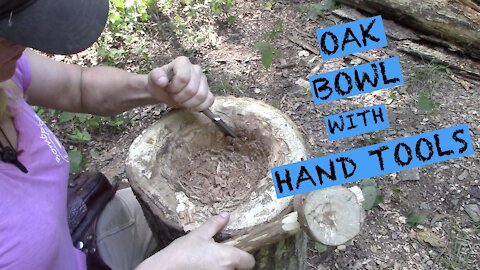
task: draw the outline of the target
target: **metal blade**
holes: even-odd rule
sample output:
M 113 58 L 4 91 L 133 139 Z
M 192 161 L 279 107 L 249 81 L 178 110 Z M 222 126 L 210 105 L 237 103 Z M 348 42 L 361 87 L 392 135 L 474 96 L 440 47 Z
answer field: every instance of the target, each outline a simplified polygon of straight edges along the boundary
M 218 116 L 212 113 L 210 109 L 207 109 L 201 112 L 203 113 L 210 119 L 221 129 L 223 133 L 234 138 L 237 138 L 237 136 L 233 130 Z
M 208 117 L 210 119 L 220 128 L 223 133 L 234 138 L 237 138 L 237 136 L 233 130 L 218 116 L 214 114 L 213 113 L 209 108 L 201 112 Z M 170 66 L 167 71 L 167 77 L 169 81 L 170 82 L 173 78 L 174 74 L 173 70 Z

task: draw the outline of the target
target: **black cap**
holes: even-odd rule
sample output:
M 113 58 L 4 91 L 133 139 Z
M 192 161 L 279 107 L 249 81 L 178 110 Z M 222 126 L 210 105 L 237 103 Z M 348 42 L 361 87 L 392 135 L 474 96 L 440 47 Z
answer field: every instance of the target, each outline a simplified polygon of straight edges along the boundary
M 0 37 L 22 45 L 36 49 L 47 53 L 60 54 L 70 54 L 79 52 L 89 47 L 97 40 L 104 28 L 108 15 L 108 0 L 0 0 Z

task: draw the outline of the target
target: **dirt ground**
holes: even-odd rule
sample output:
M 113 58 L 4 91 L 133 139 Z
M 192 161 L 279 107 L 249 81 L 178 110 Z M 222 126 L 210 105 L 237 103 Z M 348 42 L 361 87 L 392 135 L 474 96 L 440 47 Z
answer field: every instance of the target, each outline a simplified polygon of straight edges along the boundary
M 202 23 L 212 28 L 203 43 L 196 43 L 187 35 L 176 34 L 173 19 L 174 12 L 158 12 L 153 18 L 157 24 L 142 36 L 142 45 L 155 65 L 162 65 L 180 55 L 187 55 L 192 61 L 201 65 L 207 74 L 212 91 L 217 95 L 245 96 L 261 100 L 278 108 L 290 117 L 302 132 L 312 157 L 334 153 L 465 123 L 469 126 L 475 149 L 474 155 L 419 168 L 408 175 L 396 173 L 374 178 L 385 199 L 379 206 L 367 211 L 362 233 L 349 243 L 321 253 L 310 242 L 308 264 L 313 269 L 480 269 L 480 221 L 474 221 L 474 213 L 467 214 L 465 207 L 480 206 L 480 162 L 479 158 L 480 136 L 480 93 L 478 84 L 468 88 L 453 80 L 451 71 L 402 53 L 396 49 L 396 41 L 390 39 L 387 47 L 367 52 L 370 59 L 376 60 L 392 56 L 400 56 L 405 83 L 403 86 L 314 106 L 309 86 L 304 84 L 308 75 L 321 73 L 363 63 L 365 59 L 352 56 L 324 61 L 314 53 L 317 47 L 315 29 L 348 21 L 331 15 L 317 16 L 309 13 L 309 7 L 317 1 L 275 1 L 271 9 L 266 8 L 264 1 L 248 1 L 238 0 L 228 13 L 236 17 L 235 23 L 229 27 L 223 20 L 203 19 Z M 165 106 L 159 105 L 134 110 L 125 114 L 131 119 L 129 124 L 119 129 L 107 128 L 97 129 L 91 142 L 83 146 L 92 166 L 98 167 L 110 177 L 126 180 L 123 163 L 130 144 L 141 132 L 165 113 Z M 326 116 L 381 103 L 386 104 L 390 123 L 390 129 L 332 142 L 328 139 L 324 122 Z M 278 50 L 269 69 L 264 69 L 255 43 L 274 28 L 278 21 L 283 21 L 283 29 L 275 38 L 273 44 Z M 411 226 L 407 224 L 407 216 L 412 211 L 426 216 L 424 225 Z M 92 50 L 68 59 L 88 66 L 96 61 L 81 61 L 92 56 Z M 118 67 L 129 68 L 145 60 L 132 54 Z M 434 241 L 420 241 L 418 235 L 426 230 L 439 238 Z M 420 97 L 426 95 L 433 110 L 421 111 Z M 72 145 L 72 141 L 64 140 L 65 145 Z

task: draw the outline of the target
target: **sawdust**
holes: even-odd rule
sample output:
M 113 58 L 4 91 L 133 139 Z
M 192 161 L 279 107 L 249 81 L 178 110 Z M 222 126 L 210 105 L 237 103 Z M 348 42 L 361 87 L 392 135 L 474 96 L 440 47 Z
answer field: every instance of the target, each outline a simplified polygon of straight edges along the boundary
M 171 156 L 171 164 L 176 167 L 168 181 L 178 191 L 182 191 L 191 199 L 195 200 L 195 207 L 205 213 L 215 214 L 224 211 L 231 211 L 247 199 L 253 190 L 258 191 L 258 183 L 268 172 L 268 159 L 271 150 L 266 138 L 262 138 L 256 130 L 241 129 L 237 126 L 238 138 L 229 137 L 216 130 L 210 132 L 201 137 L 187 142 L 183 140 L 175 139 L 177 145 Z M 189 219 L 181 214 L 179 219 Z M 184 138 L 189 136 L 181 136 Z

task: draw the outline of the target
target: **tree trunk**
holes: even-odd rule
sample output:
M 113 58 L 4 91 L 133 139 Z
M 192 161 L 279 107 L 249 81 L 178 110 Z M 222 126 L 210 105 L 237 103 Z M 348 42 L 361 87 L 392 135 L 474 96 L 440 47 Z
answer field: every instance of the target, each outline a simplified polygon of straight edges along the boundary
M 147 220 L 162 248 L 168 245 L 171 241 L 200 226 L 208 217 L 221 211 L 228 211 L 231 215 L 230 222 L 221 234 L 216 236 L 216 241 L 223 241 L 233 236 L 242 234 L 264 224 L 268 223 L 292 211 L 293 207 L 293 197 L 277 199 L 269 168 L 306 159 L 308 155 L 301 135 L 291 120 L 277 109 L 258 101 L 249 98 L 217 97 L 211 110 L 222 118 L 241 137 L 234 139 L 227 137 L 203 114 L 180 110 L 170 112 L 153 125 L 145 130 L 131 145 L 126 164 L 126 170 L 131 186 L 145 213 Z M 273 268 L 257 267 L 257 269 L 301 269 L 306 255 L 306 244 L 296 243 L 300 236 L 295 236 L 258 252 L 257 261 L 279 266 Z M 272 252 L 272 258 L 263 258 L 262 252 Z
M 422 38 L 439 45 L 444 46 L 448 46 L 450 50 L 459 51 L 475 59 L 480 59 L 480 6 L 471 0 L 427 0 L 423 1 L 409 0 L 338 0 L 338 2 L 357 8 L 373 15 L 381 15 L 385 18 L 393 20 L 400 24 L 404 25 L 423 33 Z

